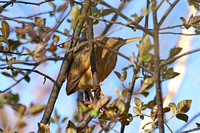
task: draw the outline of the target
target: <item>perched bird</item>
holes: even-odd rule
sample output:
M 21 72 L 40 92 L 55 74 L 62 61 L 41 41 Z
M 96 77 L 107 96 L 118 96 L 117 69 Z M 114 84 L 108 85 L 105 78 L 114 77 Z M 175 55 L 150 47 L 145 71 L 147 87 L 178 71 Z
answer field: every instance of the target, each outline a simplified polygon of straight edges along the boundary
M 84 46 L 75 52 L 74 59 L 68 74 L 67 81 L 66 89 L 67 95 L 69 95 L 77 91 L 83 89 L 81 90 L 92 89 L 93 87 L 93 82 L 91 68 L 90 61 L 90 57 L 89 46 Z M 98 45 L 94 45 L 95 51 L 96 67 L 98 78 L 99 78 L 99 82 L 101 82 L 111 73 L 114 68 L 116 64 L 117 58 L 117 54 L 113 52 Z M 126 39 L 110 37 L 110 38 L 101 36 L 98 39 L 101 43 L 103 45 L 114 50 L 119 51 L 120 47 L 127 43 L 135 41 L 140 39 L 142 38 L 136 38 Z

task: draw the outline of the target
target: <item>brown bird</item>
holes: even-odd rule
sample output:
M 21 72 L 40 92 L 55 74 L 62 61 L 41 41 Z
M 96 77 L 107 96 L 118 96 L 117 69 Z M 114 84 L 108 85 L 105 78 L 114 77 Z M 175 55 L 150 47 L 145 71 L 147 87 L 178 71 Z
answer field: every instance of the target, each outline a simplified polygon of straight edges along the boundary
M 90 62 L 90 57 L 89 46 L 85 46 L 75 52 L 74 53 L 74 59 L 71 66 L 67 79 L 67 84 L 66 89 L 67 95 L 69 95 L 77 91 L 83 89 L 81 90 L 92 89 L 93 87 L 93 82 L 91 69 Z M 98 77 L 100 82 L 101 82 L 111 73 L 114 68 L 116 64 L 117 58 L 117 54 L 113 52 L 98 45 L 94 45 L 95 49 L 96 67 Z M 103 45 L 114 50 L 119 51 L 120 47 L 127 43 L 135 41 L 140 39 L 142 38 L 133 38 L 129 39 L 115 38 L 113 37 L 109 38 L 100 36 L 98 39 Z

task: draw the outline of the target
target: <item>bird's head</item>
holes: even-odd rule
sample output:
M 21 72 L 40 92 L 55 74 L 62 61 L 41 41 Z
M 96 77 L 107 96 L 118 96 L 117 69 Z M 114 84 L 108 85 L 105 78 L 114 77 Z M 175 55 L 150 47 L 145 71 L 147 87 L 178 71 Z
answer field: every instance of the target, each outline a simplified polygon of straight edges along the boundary
M 131 42 L 136 41 L 142 38 L 135 38 L 125 39 L 113 37 L 107 38 L 109 37 L 103 37 L 99 38 L 100 42 L 101 40 L 105 46 L 113 49 L 118 51 L 120 48 L 121 47 L 126 44 Z

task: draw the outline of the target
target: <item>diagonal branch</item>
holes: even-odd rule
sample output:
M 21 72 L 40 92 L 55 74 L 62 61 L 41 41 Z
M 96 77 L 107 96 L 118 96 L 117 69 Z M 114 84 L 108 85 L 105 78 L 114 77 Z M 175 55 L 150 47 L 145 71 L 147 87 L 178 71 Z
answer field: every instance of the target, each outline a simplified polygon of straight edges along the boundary
M 170 8 L 167 10 L 163 16 L 158 24 L 158 27 L 160 27 L 163 23 L 171 11 L 179 1 L 180 0 L 175 0 L 173 4 L 171 4 Z
M 108 4 L 104 1 L 100 1 L 92 0 L 92 2 L 99 3 L 107 7 L 112 10 L 117 14 L 123 18 L 123 19 L 127 20 L 130 24 L 134 25 L 137 29 L 139 29 L 148 34 L 152 36 L 153 36 L 152 32 L 147 29 L 146 29 L 137 23 L 126 16 L 117 9 Z
M 51 93 L 47 104 L 47 108 L 45 110 L 44 114 L 42 118 L 41 123 L 46 124 L 49 122 L 52 112 L 54 108 L 55 103 L 56 101 L 61 87 L 66 78 L 67 73 L 68 74 L 73 58 L 73 51 L 68 53 L 67 51 L 66 51 L 64 59 L 60 69 L 60 71 L 57 78 L 55 84 L 54 82 L 53 88 Z M 81 30 L 85 20 L 85 18 L 80 18 L 78 22 L 74 31 L 73 36 L 75 37 L 79 37 L 81 32 Z M 85 0 L 83 3 L 83 5 L 81 13 L 85 15 L 88 11 L 89 7 L 89 0 Z M 78 40 L 74 38 L 73 38 L 70 43 L 70 48 L 74 47 L 77 43 Z
M 102 31 L 102 35 L 106 35 L 106 34 L 109 30 L 113 24 L 114 23 L 110 23 L 107 25 L 106 26 L 103 32 Z M 121 11 L 125 6 L 126 4 L 124 3 L 128 0 L 123 0 L 120 5 L 118 9 L 120 11 L 121 13 Z M 111 20 L 112 21 L 116 22 L 114 21 L 117 19 L 118 15 L 119 14 L 115 13 Z
M 166 65 L 171 62 L 173 62 L 178 59 L 182 57 L 193 53 L 198 52 L 200 51 L 200 49 L 197 49 L 187 52 L 175 57 L 165 61 L 161 62 L 159 66 L 162 67 Z
M 2 91 L 0 91 L 0 93 L 4 93 L 11 89 L 11 88 L 15 86 L 28 76 L 32 71 L 28 71 L 25 76 L 18 80 L 16 80 L 16 83 L 15 83 L 6 89 Z M 38 65 L 35 65 L 32 70 L 35 70 Z

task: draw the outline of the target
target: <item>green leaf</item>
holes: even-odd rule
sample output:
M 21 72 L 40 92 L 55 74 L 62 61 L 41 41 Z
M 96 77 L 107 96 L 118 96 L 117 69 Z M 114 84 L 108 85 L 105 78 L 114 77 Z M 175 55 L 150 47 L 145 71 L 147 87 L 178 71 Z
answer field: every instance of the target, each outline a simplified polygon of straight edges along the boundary
M 140 119 L 143 120 L 144 120 L 144 115 L 140 115 Z
M 72 20 L 72 21 L 76 21 L 78 16 L 80 15 L 80 11 L 77 5 L 73 5 L 75 6 L 72 6 L 71 11 L 71 15 L 70 13 Z
M 113 88 L 114 90 L 117 94 L 120 99 L 122 99 L 122 93 L 119 89 L 115 88 Z
M 146 78 L 142 84 L 141 89 L 139 90 L 143 91 L 147 90 L 153 87 L 153 86 L 155 82 L 155 78 L 151 77 L 147 77 L 149 78 Z
M 127 75 L 127 71 L 123 71 L 120 77 L 120 81 L 123 83 L 126 79 Z
M 180 74 L 181 73 L 175 72 L 174 72 L 173 68 L 170 68 L 166 70 L 167 71 L 162 74 L 162 79 L 164 79 L 165 80 L 174 78 Z
M 190 110 L 192 100 L 184 100 L 180 102 L 177 104 L 177 113 L 183 114 L 184 113 L 188 112 L 189 108 Z
M 151 110 L 150 116 L 153 121 L 155 121 L 155 120 L 157 117 L 157 106 L 154 106 Z
M 196 123 L 198 129 L 199 127 L 200 129 L 200 123 Z
M 188 116 L 185 114 L 177 114 L 176 116 L 177 118 L 186 122 L 188 121 Z
M 78 106 L 81 110 L 82 113 L 84 113 L 90 108 L 88 108 L 81 102 L 77 102 Z
M 180 18 L 184 25 L 185 23 L 186 25 L 186 21 L 185 18 L 181 17 Z
M 46 22 L 46 21 L 45 17 L 43 20 L 41 17 L 35 17 L 35 24 L 39 26 L 45 26 Z
M 121 114 L 123 114 L 126 108 L 126 106 L 123 100 L 120 99 L 118 103 L 118 107 L 120 115 Z
M 1 24 L 1 31 L 5 39 L 7 39 L 10 33 L 10 28 L 8 24 L 4 19 Z
M 176 104 L 174 103 L 170 103 L 168 106 L 170 107 L 170 111 L 174 114 L 175 114 L 177 109 L 176 108 Z
M 0 42 L 5 42 L 5 40 L 4 36 L 0 35 Z
M 18 41 L 14 41 L 10 39 L 8 41 L 8 45 L 11 51 L 14 51 L 21 43 Z
M 114 72 L 119 79 L 120 79 L 121 75 L 119 72 L 115 71 Z
M 59 39 L 60 37 L 56 35 L 53 36 L 53 40 L 57 45 L 59 41 Z
M 69 117 L 64 117 L 61 122 L 64 123 L 68 118 Z
M 27 75 L 24 77 L 25 81 L 29 83 L 30 81 L 30 77 Z
M 2 72 L 3 75 L 8 77 L 12 77 L 12 75 L 11 75 L 7 72 Z
M 181 52 L 182 48 L 178 47 L 175 47 L 170 49 L 170 54 L 168 58 L 169 59 L 173 57 Z
M 93 129 L 94 131 L 95 125 L 90 126 L 92 127 L 87 127 L 84 129 L 84 133 L 92 133 Z
M 60 116 L 58 114 L 56 109 L 55 108 L 54 113 L 55 121 L 58 123 L 60 119 Z
M 150 10 L 144 7 L 141 12 L 142 12 L 143 15 L 148 15 L 150 11 Z
M 97 106 L 93 106 L 93 110 L 91 111 L 91 115 L 92 117 L 95 116 L 95 118 L 98 114 L 98 110 Z
M 141 113 L 141 109 L 137 108 L 138 107 L 133 107 L 133 111 L 135 114 L 140 115 Z
M 141 108 L 143 105 L 143 103 L 139 98 L 135 97 L 134 102 L 137 107 L 141 109 Z
M 145 63 L 147 63 L 153 59 L 153 55 L 149 53 L 147 53 L 143 55 L 142 56 L 141 60 Z
M 51 123 L 55 123 L 55 121 L 51 116 L 50 121 Z
M 149 95 L 149 92 L 144 91 L 140 93 L 146 97 Z
M 99 17 L 100 13 L 100 12 L 97 7 L 91 7 L 91 13 L 93 17 Z
M 101 18 L 103 16 L 104 16 L 108 15 L 114 12 L 114 11 L 110 9 L 106 9 L 104 10 L 100 13 Z
M 147 109 L 147 105 L 145 103 L 141 108 L 141 110 L 146 110 Z
M 61 5 L 55 10 L 58 12 L 64 11 L 62 10 L 67 6 L 64 4 L 62 5 Z
M 34 105 L 30 107 L 29 106 L 28 113 L 33 114 L 34 114 L 34 115 L 39 113 L 43 111 L 47 106 L 48 105 Z

